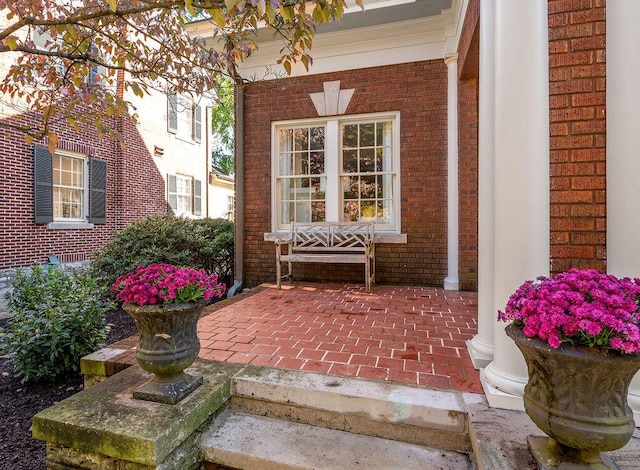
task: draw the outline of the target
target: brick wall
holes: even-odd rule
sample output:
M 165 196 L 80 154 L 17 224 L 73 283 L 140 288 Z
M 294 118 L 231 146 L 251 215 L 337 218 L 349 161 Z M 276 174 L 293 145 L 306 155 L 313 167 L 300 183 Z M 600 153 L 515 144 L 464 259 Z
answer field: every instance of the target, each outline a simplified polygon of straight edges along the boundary
M 478 114 L 479 60 L 479 0 L 470 0 L 463 25 L 458 50 L 458 73 L 460 79 L 458 83 L 458 149 L 459 159 L 458 164 L 459 204 L 459 286 L 461 290 L 476 291 L 478 286 Z
M 126 119 L 121 124 L 127 144 L 125 150 L 109 138 L 99 138 L 94 131 L 76 132 L 65 126 L 55 125 L 54 130 L 60 137 L 60 147 L 78 151 L 78 145 L 94 157 L 105 159 L 108 163 L 107 190 L 107 222 L 88 229 L 49 229 L 46 224 L 35 224 L 33 212 L 33 145 L 27 143 L 21 133 L 6 129 L 0 132 L 0 145 L 3 163 L 0 167 L 0 179 L 3 183 L 3 190 L 0 196 L 0 226 L 2 253 L 0 260 L 0 269 L 31 266 L 45 263 L 49 254 L 57 255 L 64 259 L 82 260 L 89 259 L 92 253 L 109 239 L 115 229 L 120 228 L 132 221 L 152 213 L 167 212 L 162 179 L 155 170 L 152 159 L 143 146 L 137 146 L 138 138 L 135 127 Z
M 606 272 L 606 176 L 605 169 L 606 149 L 605 86 L 605 0 L 550 0 L 548 4 L 549 23 L 550 136 L 551 190 L 550 197 L 551 271 L 555 273 L 572 267 L 593 268 Z
M 407 234 L 408 244 L 377 244 L 377 279 L 379 283 L 432 285 L 441 286 L 447 270 L 446 196 L 447 174 L 447 72 L 443 59 L 294 78 L 273 82 L 249 84 L 245 90 L 245 166 L 244 175 L 246 183 L 245 262 L 245 281 L 248 286 L 275 281 L 275 256 L 273 243 L 264 241 L 264 233 L 271 231 L 271 123 L 275 121 L 317 117 L 309 93 L 322 91 L 322 82 L 340 80 L 342 89 L 356 89 L 346 114 L 400 111 L 401 141 L 402 232 Z M 302 278 L 361 281 L 363 277 L 360 266 L 340 266 L 311 265 L 293 267 Z

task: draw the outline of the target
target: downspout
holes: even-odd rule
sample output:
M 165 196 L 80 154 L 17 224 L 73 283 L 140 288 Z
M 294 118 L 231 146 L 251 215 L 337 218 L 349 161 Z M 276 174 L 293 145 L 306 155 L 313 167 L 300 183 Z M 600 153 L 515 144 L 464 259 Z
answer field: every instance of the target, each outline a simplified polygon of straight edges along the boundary
M 235 232 L 234 243 L 235 247 L 234 254 L 234 285 L 229 289 L 227 297 L 232 297 L 242 290 L 244 283 L 244 245 L 245 215 L 244 146 L 244 84 L 241 77 L 236 74 L 234 90 L 235 112 L 235 149 L 234 153 L 235 189 Z
M 203 181 L 205 188 L 205 197 L 206 205 L 205 218 L 209 218 L 210 214 L 209 199 L 210 171 L 211 166 L 210 163 L 211 154 L 210 145 L 210 136 L 212 129 L 212 124 L 213 107 L 211 106 L 204 107 L 205 117 L 204 121 L 206 126 L 205 141 L 205 181 Z

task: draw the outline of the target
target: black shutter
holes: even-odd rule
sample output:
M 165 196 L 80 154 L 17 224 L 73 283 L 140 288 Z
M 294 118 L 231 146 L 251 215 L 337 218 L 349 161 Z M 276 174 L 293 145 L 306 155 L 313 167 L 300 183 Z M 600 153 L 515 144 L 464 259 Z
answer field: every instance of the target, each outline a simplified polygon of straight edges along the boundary
M 167 101 L 168 105 L 167 110 L 167 118 L 168 132 L 172 133 L 176 133 L 178 126 L 178 104 L 177 95 L 175 91 L 167 91 Z
M 107 161 L 101 159 L 93 158 L 90 160 L 89 191 L 89 222 L 99 224 L 106 223 L 107 201 L 106 197 L 107 181 Z
M 195 141 L 199 143 L 202 139 L 202 107 L 199 105 L 194 105 L 194 123 L 193 136 Z
M 194 179 L 194 215 L 199 216 L 202 214 L 202 181 Z
M 49 223 L 53 221 L 53 157 L 46 147 L 34 145 L 34 223 L 39 224 Z
M 175 175 L 170 175 L 170 173 L 167 177 L 167 193 L 168 213 L 175 214 L 177 210 L 177 180 Z

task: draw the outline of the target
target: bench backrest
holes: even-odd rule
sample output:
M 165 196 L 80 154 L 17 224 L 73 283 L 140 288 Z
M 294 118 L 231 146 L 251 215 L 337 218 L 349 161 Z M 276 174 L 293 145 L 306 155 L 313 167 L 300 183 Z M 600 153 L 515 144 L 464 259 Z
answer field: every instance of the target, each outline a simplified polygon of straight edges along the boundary
M 320 251 L 327 250 L 348 252 L 353 251 L 361 252 L 373 244 L 374 236 L 374 223 L 348 222 L 334 223 L 328 222 L 326 223 L 293 223 L 291 227 L 292 249 L 295 251 Z

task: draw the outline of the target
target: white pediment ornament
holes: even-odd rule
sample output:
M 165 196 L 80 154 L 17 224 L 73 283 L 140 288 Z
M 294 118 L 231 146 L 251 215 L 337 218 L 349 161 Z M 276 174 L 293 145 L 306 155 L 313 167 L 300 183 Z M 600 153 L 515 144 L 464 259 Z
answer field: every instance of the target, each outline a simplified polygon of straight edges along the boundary
M 323 92 L 311 93 L 310 97 L 314 105 L 319 116 L 341 115 L 345 113 L 354 92 L 354 89 L 340 90 L 340 81 L 323 82 Z

